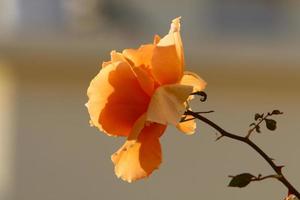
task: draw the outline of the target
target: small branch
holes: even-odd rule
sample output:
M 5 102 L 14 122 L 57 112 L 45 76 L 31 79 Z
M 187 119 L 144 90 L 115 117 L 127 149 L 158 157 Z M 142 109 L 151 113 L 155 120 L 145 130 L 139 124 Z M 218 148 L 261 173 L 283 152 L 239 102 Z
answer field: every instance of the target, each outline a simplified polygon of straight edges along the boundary
M 194 117 L 190 118 L 186 118 L 188 117 L 188 115 L 184 115 L 181 119 L 180 122 L 184 122 L 192 120 L 196 119 Z M 214 112 L 212 109 L 211 111 L 206 111 L 196 112 L 194 113 L 201 114 L 206 114 Z
M 269 113 L 267 115 L 262 118 L 260 118 L 260 121 L 256 124 L 255 124 L 253 128 L 249 130 L 247 135 L 244 137 L 249 138 L 252 132 L 256 129 L 258 129 L 256 128 L 260 126 L 259 125 L 268 117 L 272 115 Z
M 260 173 L 258 176 L 254 176 L 251 178 L 251 182 L 256 181 L 261 181 L 263 180 L 272 178 L 277 179 L 281 178 L 283 176 L 280 176 L 276 174 L 269 175 L 267 176 L 262 176 Z M 230 178 L 234 178 L 237 176 L 232 175 L 227 176 Z
M 260 173 L 258 176 L 253 178 L 252 181 L 261 181 L 266 179 L 270 179 L 271 178 L 279 180 L 282 176 L 282 175 L 275 174 L 266 176 L 262 176 Z
M 193 117 L 194 118 L 190 118 L 186 119 L 186 117 L 184 118 L 179 122 L 186 122 L 192 120 L 196 119 Z
M 260 124 L 265 121 L 266 122 L 266 126 L 269 130 L 274 131 L 276 128 L 276 121 L 272 119 L 269 119 L 269 117 L 275 115 L 280 115 L 284 113 L 278 110 L 273 110 L 272 112 L 268 112 L 265 116 L 264 112 L 263 114 L 256 113 L 255 116 L 255 121 L 260 120 L 256 123 L 251 123 L 250 126 L 254 126 L 248 132 L 248 134 L 244 137 L 249 138 L 252 133 L 256 130 L 256 132 L 260 133 Z
M 300 194 L 292 184 L 286 179 L 282 173 L 281 168 L 282 170 L 282 166 L 277 166 L 273 161 L 266 153 L 247 137 L 243 137 L 230 133 L 226 131 L 216 124 L 208 119 L 190 110 L 185 111 L 185 115 L 190 115 L 198 119 L 212 127 L 219 132 L 222 136 L 222 137 L 226 137 L 243 142 L 245 143 L 254 149 L 260 156 L 264 158 L 264 159 L 272 168 L 276 173 L 278 177 L 277 179 L 287 187 L 289 191 L 289 193 L 293 194 L 299 198 L 300 198 Z
M 214 112 L 213 110 L 209 110 L 211 111 L 206 111 L 196 112 L 194 113 L 201 114 L 206 114 Z

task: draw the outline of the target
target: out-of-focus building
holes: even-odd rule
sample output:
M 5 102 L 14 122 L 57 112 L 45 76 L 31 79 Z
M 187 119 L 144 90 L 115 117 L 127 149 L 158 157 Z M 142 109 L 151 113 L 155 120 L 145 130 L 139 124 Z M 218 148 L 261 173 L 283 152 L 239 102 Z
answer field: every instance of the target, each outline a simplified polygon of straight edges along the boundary
M 219 169 L 213 170 L 216 174 L 220 171 L 224 177 L 233 170 L 240 172 L 237 161 L 246 159 L 242 156 L 235 159 L 232 153 L 237 151 L 231 147 L 226 148 L 225 156 L 214 162 L 213 157 L 218 155 L 215 151 L 223 151 L 216 147 L 209 157 L 198 153 L 209 145 L 192 139 L 199 151 L 187 143 L 179 144 L 173 137 L 172 142 L 163 141 L 171 150 L 165 152 L 173 161 L 164 163 L 163 172 L 147 182 L 126 186 L 113 178 L 113 170 L 109 158 L 109 153 L 113 152 L 117 146 L 112 147 L 111 140 L 96 134 L 97 130 L 88 127 L 88 115 L 84 106 L 87 100 L 86 89 L 92 77 L 98 72 L 100 63 L 109 58 L 109 51 L 113 49 L 136 48 L 143 43 L 152 42 L 153 35 L 157 33 L 163 35 L 168 32 L 170 21 L 177 16 L 182 16 L 182 31 L 187 65 L 187 69 L 199 72 L 208 83 L 208 92 L 211 97 L 207 104 L 207 108 L 225 112 L 218 119 L 230 128 L 245 129 L 252 113 L 279 106 L 290 114 L 282 121 L 282 130 L 290 132 L 283 143 L 281 135 L 275 135 L 273 143 L 263 135 L 261 143 L 283 160 L 287 160 L 289 175 L 295 184 L 300 187 L 298 147 L 299 136 L 292 135 L 297 133 L 300 109 L 298 105 L 300 98 L 298 87 L 300 83 L 300 2 L 295 0 L 189 0 L 182 1 L 164 0 L 0 0 L 0 93 L 5 96 L 0 102 L 0 121 L 0 199 L 6 200 L 101 199 L 144 199 L 146 193 L 150 199 L 183 199 L 188 196 L 195 200 L 200 189 L 203 198 L 213 195 L 212 199 L 236 199 L 232 196 L 232 190 L 217 192 L 226 184 L 207 172 L 220 163 L 226 163 Z M 267 194 L 266 199 L 277 199 L 281 187 L 274 184 L 275 190 L 269 190 L 270 186 L 248 189 L 257 192 L 252 196 L 235 193 L 237 199 L 252 199 L 255 194 L 258 199 Z M 252 170 L 258 170 L 265 165 L 256 165 L 257 157 L 251 158 L 247 162 Z M 203 128 L 201 134 L 203 141 L 211 141 L 203 133 L 211 130 Z M 191 163 L 181 163 L 179 159 L 184 159 L 189 156 L 193 157 Z M 11 95 L 9 87 L 15 89 L 17 94 Z
M 12 1 L 2 0 L 0 8 L 1 12 L 0 17 L 1 30 L 0 41 L 10 44 L 16 43 L 20 45 L 33 44 L 39 39 L 39 43 L 52 43 L 62 39 L 66 44 L 81 43 L 83 38 L 87 42 L 96 45 L 96 40 L 103 45 L 115 43 L 120 44 L 138 43 L 145 40 L 150 41 L 152 36 L 158 31 L 162 33 L 170 20 L 175 17 L 182 16 L 184 23 L 183 27 L 185 40 L 188 45 L 187 52 L 193 57 L 198 58 L 201 53 L 206 57 L 214 56 L 216 53 L 230 58 L 240 54 L 246 56 L 253 53 L 262 54 L 267 58 L 279 54 L 283 57 L 295 56 L 299 46 L 300 22 L 299 2 L 295 1 L 265 0 L 231 0 L 227 1 L 217 0 L 188 0 L 183 2 L 163 1 L 154 0 L 150 2 L 146 1 L 130 0 L 43 0 L 39 1 L 33 0 Z M 13 39 L 7 41 L 5 37 L 15 35 Z M 232 52 L 227 50 L 232 48 Z
M 1 31 L 0 35 L 1 39 L 8 37 L 15 32 L 16 32 L 16 27 L 18 26 L 19 12 L 19 5 L 17 1 L 15 0 L 3 0 L 1 1 L 0 2 L 0 25 Z
M 16 98 L 15 82 L 11 67 L 10 65 L 2 61 L 0 64 L 0 96 L 1 94 L 0 103 L 0 110 L 1 108 L 0 117 L 0 178 L 0 199 L 12 199 L 13 194 L 15 190 L 14 174 L 15 154 L 15 122 L 14 124 L 15 115 L 14 117 L 15 112 Z

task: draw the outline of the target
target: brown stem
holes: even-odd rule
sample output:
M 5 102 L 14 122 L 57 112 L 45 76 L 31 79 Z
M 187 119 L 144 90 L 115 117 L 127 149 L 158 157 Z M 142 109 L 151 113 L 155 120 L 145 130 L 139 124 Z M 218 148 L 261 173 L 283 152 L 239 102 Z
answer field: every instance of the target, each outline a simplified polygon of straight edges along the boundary
M 243 142 L 247 144 L 252 147 L 255 151 L 263 157 L 265 161 L 269 164 L 279 177 L 278 180 L 286 186 L 290 194 L 294 194 L 298 198 L 300 199 L 300 194 L 295 188 L 285 177 L 282 173 L 281 168 L 282 170 L 282 166 L 277 166 L 269 156 L 253 142 L 247 137 L 243 137 L 230 133 L 226 131 L 216 124 L 203 116 L 191 111 L 192 110 L 188 110 L 184 113 L 187 115 L 190 115 L 204 122 L 212 127 L 219 132 L 222 136 L 222 137 L 226 137 Z
M 274 175 L 262 176 L 260 175 L 256 177 L 255 177 L 250 181 L 261 181 L 267 179 L 273 178 L 274 179 L 279 179 L 282 177 L 276 174 Z

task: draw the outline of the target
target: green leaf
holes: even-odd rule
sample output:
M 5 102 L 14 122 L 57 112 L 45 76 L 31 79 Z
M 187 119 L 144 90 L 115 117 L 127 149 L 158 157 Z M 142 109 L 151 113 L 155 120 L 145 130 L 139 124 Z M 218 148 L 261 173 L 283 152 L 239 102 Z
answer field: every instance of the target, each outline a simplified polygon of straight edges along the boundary
M 260 128 L 260 126 L 256 126 L 255 129 L 257 133 L 261 133 Z
M 277 115 L 282 114 L 284 113 L 278 110 L 273 110 L 271 114 L 273 115 Z
M 257 125 L 255 123 L 251 123 L 249 126 L 249 127 Z
M 266 125 L 266 126 L 269 130 L 273 131 L 278 127 L 276 126 L 277 122 L 275 120 L 271 119 L 265 119 Z
M 264 117 L 262 116 L 265 114 L 262 114 L 256 113 L 254 119 L 257 120 Z
M 237 175 L 233 177 L 228 186 L 231 187 L 240 187 L 238 188 L 246 187 L 252 180 L 255 176 L 251 175 L 253 174 L 247 173 L 243 173 L 238 175 Z

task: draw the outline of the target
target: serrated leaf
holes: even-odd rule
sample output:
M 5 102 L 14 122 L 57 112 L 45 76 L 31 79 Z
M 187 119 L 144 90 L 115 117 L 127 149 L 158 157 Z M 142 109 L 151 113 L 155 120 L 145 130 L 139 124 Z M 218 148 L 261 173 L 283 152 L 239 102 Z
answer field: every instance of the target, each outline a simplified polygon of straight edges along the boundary
M 243 173 L 238 175 L 237 175 L 233 177 L 228 186 L 231 187 L 240 187 L 238 188 L 246 187 L 252 180 L 255 176 L 251 175 L 253 174 L 247 173 Z
M 254 118 L 255 120 L 255 121 L 261 118 L 263 118 L 263 115 L 265 114 L 262 114 L 256 113 Z
M 282 114 L 284 113 L 278 110 L 273 110 L 271 114 L 273 115 L 277 115 Z
M 275 120 L 271 119 L 265 119 L 266 125 L 266 126 L 269 130 L 273 131 L 278 127 L 276 126 L 277 122 Z

